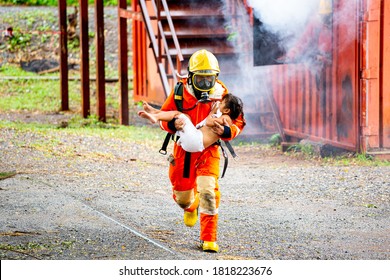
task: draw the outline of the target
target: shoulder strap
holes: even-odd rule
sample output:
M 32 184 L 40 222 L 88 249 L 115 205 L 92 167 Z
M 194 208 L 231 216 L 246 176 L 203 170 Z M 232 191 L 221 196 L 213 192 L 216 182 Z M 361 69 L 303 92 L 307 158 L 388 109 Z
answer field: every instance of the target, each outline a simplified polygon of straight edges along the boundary
M 234 159 L 235 157 L 236 159 L 237 155 L 234 150 L 230 142 L 228 141 L 224 141 L 225 144 L 231 154 Z
M 181 81 L 177 83 L 174 88 L 174 101 L 178 111 L 183 111 L 183 84 Z M 162 154 L 165 155 L 167 154 L 167 147 L 169 143 L 170 137 L 171 139 L 172 134 L 168 132 L 165 138 L 161 148 L 158 152 Z
M 174 91 L 174 100 L 178 111 L 182 112 L 183 110 L 183 84 L 182 82 L 178 82 L 175 86 Z
M 225 174 L 226 170 L 228 166 L 228 156 L 225 150 L 222 145 L 221 140 L 217 140 L 219 141 L 217 142 L 221 148 L 224 159 L 224 163 L 223 170 L 221 178 L 223 178 Z M 228 141 L 223 141 L 225 144 L 227 148 L 231 154 L 234 159 L 235 157 L 236 159 L 237 155 L 234 150 L 230 142 Z
M 184 108 L 183 105 L 183 82 L 179 81 L 175 86 L 174 91 L 174 100 L 178 111 L 183 112 L 193 110 L 197 105 L 199 101 L 189 108 Z
M 160 154 L 166 155 L 167 153 L 167 147 L 172 134 L 171 133 L 167 133 L 165 137 L 164 141 L 160 150 L 159 151 Z
M 192 107 L 188 108 L 184 108 L 183 105 L 183 84 L 180 80 L 175 86 L 174 91 L 174 100 L 178 111 L 183 112 L 192 110 L 197 106 L 198 102 L 193 105 Z
M 219 140 L 219 144 L 221 148 L 224 159 L 224 163 L 223 170 L 221 177 L 222 178 L 224 177 L 226 170 L 228 166 L 228 156 L 226 152 L 220 142 Z

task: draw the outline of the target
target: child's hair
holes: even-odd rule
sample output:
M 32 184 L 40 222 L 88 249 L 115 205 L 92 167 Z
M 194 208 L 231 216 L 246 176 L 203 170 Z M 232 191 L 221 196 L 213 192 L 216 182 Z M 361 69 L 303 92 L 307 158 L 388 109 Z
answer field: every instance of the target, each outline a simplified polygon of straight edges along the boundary
M 229 115 L 232 120 L 233 120 L 237 119 L 241 114 L 244 121 L 243 103 L 242 100 L 238 97 L 230 93 L 227 93 L 227 94 L 223 96 L 222 101 L 226 100 L 225 101 L 225 104 L 226 108 L 230 109 L 230 113 Z M 244 124 L 245 126 L 245 121 Z

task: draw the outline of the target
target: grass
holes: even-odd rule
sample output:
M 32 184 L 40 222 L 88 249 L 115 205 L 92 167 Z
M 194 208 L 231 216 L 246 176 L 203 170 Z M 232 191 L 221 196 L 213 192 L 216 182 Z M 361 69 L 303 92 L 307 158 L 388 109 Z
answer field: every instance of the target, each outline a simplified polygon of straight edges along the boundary
M 50 77 L 58 77 L 58 74 L 52 74 L 40 75 L 24 71 L 19 67 L 7 64 L 0 67 L 0 111 L 29 111 L 52 112 L 56 112 L 60 109 L 61 103 L 59 79 L 50 79 Z M 106 102 L 108 114 L 115 114 L 119 106 L 118 99 L 119 89 L 117 84 L 110 83 L 106 85 Z M 70 110 L 76 112 L 80 110 L 81 103 L 80 86 L 80 81 L 76 80 L 70 80 L 68 85 L 69 87 L 69 96 Z M 95 98 L 91 97 L 91 103 L 92 113 L 96 106 L 96 102 Z M 95 91 L 95 84 L 90 82 L 90 89 L 92 93 Z M 1 76 L 14 77 L 19 79 L 1 79 Z M 34 80 L 35 76 L 40 79 Z M 47 81 L 43 77 L 48 77 Z M 72 76 L 76 76 L 75 72 Z
M 52 9 L 36 9 L 29 11 L 22 10 L 18 12 L 3 14 L 0 20 L 0 27 L 5 28 L 12 25 L 14 37 L 4 40 L 0 44 L 0 65 L 7 60 L 17 64 L 21 61 L 29 61 L 33 59 L 48 58 L 55 60 L 56 55 L 59 45 L 58 22 L 58 18 Z M 72 61 L 77 61 L 80 54 L 79 44 L 78 40 L 68 40 L 68 54 Z M 88 33 L 90 41 L 90 47 L 89 49 L 91 66 L 95 63 L 96 57 L 96 50 L 94 42 L 95 33 L 92 30 Z M 105 69 L 105 77 L 118 77 L 118 72 L 117 67 L 113 67 L 106 62 Z M 93 76 L 96 74 L 96 68 L 90 66 L 90 75 Z M 69 13 L 73 13 L 73 8 L 68 0 L 68 5 Z M 104 1 L 109 5 L 113 1 Z M 2 61 L 1 56 L 6 57 L 6 60 Z M 106 57 L 114 54 L 106 53 Z M 33 0 L 28 4 L 35 4 Z M 4 70 L 0 70 L 0 75 L 4 72 Z M 24 75 L 32 74 L 26 72 Z
M 69 101 L 70 111 L 66 112 L 60 112 L 61 101 L 59 80 L 46 79 L 25 79 L 27 78 L 42 77 L 42 75 L 26 72 L 14 65 L 4 65 L 0 69 L 0 113 L 33 113 L 44 115 L 50 113 L 66 114 L 71 116 L 64 127 L 59 126 L 59 124 L 53 123 L 32 122 L 26 123 L 18 121 L 12 121 L 0 120 L 0 129 L 14 129 L 24 133 L 31 131 L 48 136 L 50 139 L 43 143 L 33 143 L 35 149 L 42 147 L 49 150 L 51 146 L 55 146 L 59 143 L 56 137 L 66 134 L 80 135 L 105 138 L 116 138 L 131 143 L 142 143 L 147 144 L 153 147 L 158 147 L 166 135 L 158 126 L 124 126 L 118 125 L 119 89 L 117 83 L 110 83 L 106 84 L 106 100 L 107 122 L 105 123 L 99 121 L 96 115 L 96 98 L 93 93 L 91 97 L 91 116 L 86 119 L 82 118 L 80 113 L 81 109 L 80 81 L 69 81 Z M 95 84 L 91 82 L 91 92 L 95 92 Z M 13 77 L 16 79 L 1 79 L 1 76 Z M 45 76 L 52 77 L 54 74 L 47 74 Z M 131 110 L 136 110 L 136 103 Z
M 0 172 L 0 180 L 5 179 L 10 177 L 14 177 L 12 176 L 16 175 L 16 171 L 9 171 L 7 172 Z
M 84 119 L 77 115 L 73 118 L 71 120 L 68 127 L 63 130 L 67 133 L 82 135 L 95 136 L 103 138 L 114 138 L 122 140 L 126 142 L 133 143 L 142 143 L 154 146 L 155 144 L 160 145 L 162 140 L 164 139 L 166 133 L 156 126 L 124 126 L 116 124 L 104 123 L 100 122 L 96 116 L 92 116 L 88 119 Z
M 293 157 L 305 159 L 310 160 L 315 159 L 319 161 L 323 164 L 333 165 L 340 166 L 354 166 L 352 165 L 361 166 L 390 166 L 390 161 L 384 160 L 378 160 L 371 156 L 364 153 L 345 152 L 338 155 L 321 158 L 316 149 L 313 145 L 306 143 L 304 144 L 297 144 L 293 145 L 287 149 L 286 154 Z
M 48 30 L 57 24 L 58 18 L 52 12 L 44 10 L 36 10 L 34 11 L 23 11 L 17 12 L 13 14 L 7 13 L 9 14 L 3 14 L 2 23 L 11 25 L 14 29 L 14 31 L 20 29 L 28 28 L 30 29 L 36 27 L 41 31 L 43 31 L 42 28 L 44 28 L 44 30 Z M 20 23 L 15 23 L 15 18 L 22 22 Z M 1 0 L 0 3 L 1 5 Z
M 76 244 L 77 240 L 53 240 L 55 241 L 44 242 L 36 241 L 32 241 L 18 244 L 14 244 L 0 243 L 0 256 L 2 259 L 6 259 L 10 256 L 12 256 L 12 259 L 25 259 L 25 258 L 41 260 L 42 254 L 45 254 L 47 257 L 48 252 L 52 253 L 55 250 L 58 254 L 62 254 L 66 251 L 72 248 Z M 19 236 L 12 233 L 6 233 L 3 235 L 15 236 Z
M 358 153 L 356 154 L 347 156 L 343 156 L 329 157 L 322 159 L 323 163 L 341 166 L 351 166 L 355 165 L 360 166 L 390 166 L 390 161 L 386 160 L 379 160 L 372 157 L 364 153 Z
M 112 139 L 122 142 L 122 145 L 131 147 L 135 144 L 142 145 L 146 148 L 155 150 L 157 153 L 166 134 L 159 127 L 153 126 L 124 126 L 116 124 L 99 122 L 97 116 L 92 116 L 85 120 L 76 114 L 69 122 L 66 127 L 62 127 L 55 124 L 41 123 L 29 123 L 0 120 L 0 135 L 8 129 L 13 129 L 15 136 L 13 140 L 13 145 L 18 147 L 27 148 L 32 150 L 41 152 L 45 157 L 50 158 L 72 159 L 80 156 L 74 146 L 63 140 L 75 137 L 99 139 L 108 142 Z M 91 149 L 83 154 L 87 158 L 112 160 L 113 155 L 109 153 L 103 153 Z M 0 174 L 0 180 L 16 175 L 12 171 L 7 171 L 3 170 Z M 22 140 L 26 134 L 34 136 L 26 140 Z
M 22 80 L 20 81 L 3 81 L 0 86 L 0 89 L 3 93 L 0 100 L 0 108 L 4 111 L 20 111 L 24 110 L 31 111 L 52 112 L 57 111 L 60 107 L 59 85 L 58 81 L 44 81 L 40 82 L 28 80 Z M 71 101 L 80 102 L 79 98 L 73 90 L 71 93 Z M 74 83 L 70 83 L 71 88 L 75 87 Z
M 0 67 L 0 77 L 2 76 L 19 77 L 24 78 L 22 77 L 38 76 L 37 74 L 24 71 L 21 67 L 18 67 L 14 65 L 8 64 L 6 63 Z
M 47 140 L 43 143 L 35 143 L 36 146 L 54 146 L 58 144 L 58 138 L 65 134 L 78 135 L 105 138 L 112 138 L 119 139 L 125 142 L 132 143 L 143 143 L 152 146 L 160 145 L 165 136 L 165 132 L 158 127 L 154 126 L 124 126 L 116 124 L 99 122 L 97 116 L 92 116 L 86 120 L 77 115 L 76 114 L 69 122 L 67 126 L 63 128 L 56 124 L 38 123 L 28 123 L 13 121 L 0 120 L 0 129 L 13 129 L 22 133 L 33 132 L 41 135 L 45 135 L 52 140 Z

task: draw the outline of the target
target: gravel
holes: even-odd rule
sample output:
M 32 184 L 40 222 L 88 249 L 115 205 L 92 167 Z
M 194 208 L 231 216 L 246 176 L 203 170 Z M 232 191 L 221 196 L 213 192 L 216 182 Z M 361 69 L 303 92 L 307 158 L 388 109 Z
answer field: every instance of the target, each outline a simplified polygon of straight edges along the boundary
M 220 179 L 222 198 L 219 217 L 219 243 L 222 250 L 217 254 L 205 254 L 197 247 L 199 235 L 199 223 L 193 228 L 186 228 L 182 222 L 182 212 L 172 199 L 167 173 L 168 168 L 166 157 L 158 154 L 158 148 L 145 144 L 137 144 L 113 138 L 106 138 L 69 134 L 65 129 L 46 134 L 35 132 L 21 133 L 17 130 L 2 128 L 0 146 L 1 160 L 0 171 L 16 170 L 16 176 L 0 181 L 1 204 L 0 211 L 0 245 L 15 251 L 0 250 L 1 259 L 30 259 L 34 257 L 44 259 L 278 259 L 390 259 L 390 242 L 388 235 L 390 228 L 390 171 L 388 166 L 333 166 L 324 164 L 320 161 L 298 159 L 282 154 L 279 150 L 265 149 L 260 145 L 242 146 L 236 147 L 239 158 L 230 162 L 225 178 Z

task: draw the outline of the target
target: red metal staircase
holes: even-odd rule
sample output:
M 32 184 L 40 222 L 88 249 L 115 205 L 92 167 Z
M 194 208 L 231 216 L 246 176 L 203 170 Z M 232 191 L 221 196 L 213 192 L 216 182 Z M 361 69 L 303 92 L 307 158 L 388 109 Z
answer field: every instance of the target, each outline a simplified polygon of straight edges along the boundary
M 233 46 L 232 38 L 239 38 L 239 32 L 237 28 L 243 20 L 249 22 L 249 18 L 243 6 L 243 1 L 231 0 L 216 0 L 212 1 L 196 0 L 182 0 L 178 1 L 172 0 L 139 0 L 133 2 L 133 10 L 142 12 L 143 24 L 133 21 L 133 31 L 134 73 L 139 74 L 134 80 L 134 100 L 145 100 L 156 105 L 161 105 L 177 80 L 177 74 L 185 76 L 189 57 L 196 51 L 203 48 L 212 52 L 219 60 L 221 71 L 220 79 L 223 81 L 236 74 L 238 49 Z M 142 32 L 146 32 L 147 36 L 141 35 Z M 145 50 L 149 45 L 151 50 Z M 154 61 L 151 61 L 150 57 L 154 57 Z M 149 55 L 152 49 L 153 56 Z
M 233 45 L 228 40 L 230 34 L 228 28 L 229 21 L 234 16 L 222 0 L 210 1 L 205 5 L 205 1 L 195 1 L 191 0 L 175 1 L 170 0 L 168 4 L 171 16 L 174 23 L 175 29 L 180 45 L 181 51 L 186 63 L 191 55 L 196 51 L 200 49 L 207 49 L 216 55 L 220 60 L 227 59 L 231 59 L 234 55 L 236 50 Z M 165 19 L 166 14 L 162 13 L 163 19 L 164 36 L 166 36 L 171 55 L 177 55 L 172 40 L 172 33 L 169 29 Z M 221 67 L 229 65 L 221 62 L 221 63 Z M 222 73 L 226 71 L 228 69 L 222 69 Z

